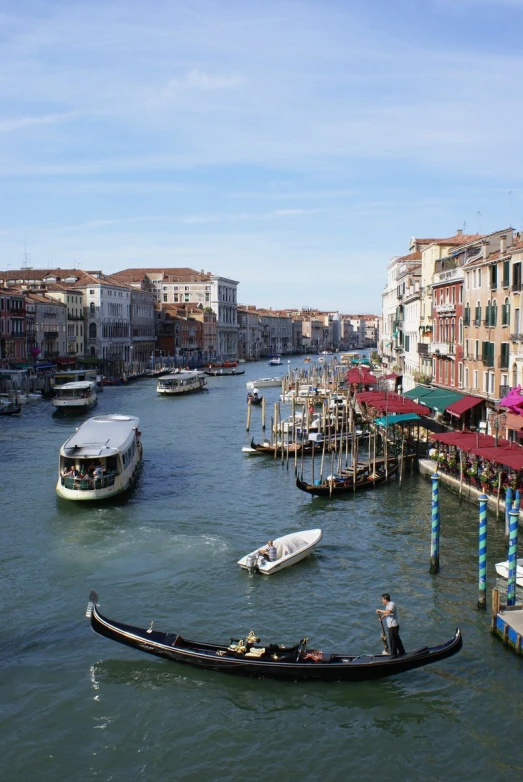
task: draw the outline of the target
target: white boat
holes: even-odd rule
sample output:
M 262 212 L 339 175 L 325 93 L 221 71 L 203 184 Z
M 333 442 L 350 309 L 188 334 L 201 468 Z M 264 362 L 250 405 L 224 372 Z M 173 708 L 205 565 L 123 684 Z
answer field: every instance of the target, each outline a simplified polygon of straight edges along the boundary
M 237 563 L 240 567 L 251 572 L 256 571 L 265 575 L 269 575 L 295 564 L 309 555 L 316 545 L 322 539 L 322 529 L 313 529 L 311 530 L 303 530 L 285 535 L 272 541 L 277 551 L 278 558 L 272 562 L 259 554 L 259 548 L 243 557 Z
M 162 376 L 158 379 L 157 386 L 157 393 L 164 395 L 179 395 L 186 394 L 202 390 L 207 383 L 201 373 L 196 371 L 181 370 L 170 374 Z
M 281 366 L 283 363 L 280 356 L 276 356 L 272 358 L 271 359 L 268 363 L 271 366 Z
M 495 564 L 495 568 L 498 575 L 502 578 L 508 580 L 509 571 L 509 565 L 508 560 L 506 561 Z M 516 579 L 516 583 L 519 587 L 523 587 L 523 558 L 519 558 L 517 561 Z
M 247 388 L 273 387 L 278 387 L 282 385 L 283 378 L 271 377 L 265 377 L 267 378 L 262 378 L 252 381 L 247 382 L 246 385 Z
M 88 419 L 61 447 L 59 458 L 59 473 L 56 488 L 57 493 L 61 498 L 79 501 L 88 501 L 105 499 L 119 494 L 130 488 L 137 479 L 142 459 L 142 447 L 140 439 L 139 418 L 127 415 L 112 414 Z
M 55 396 L 52 401 L 53 406 L 57 409 L 61 410 L 80 411 L 93 407 L 97 402 L 96 384 L 92 381 L 82 381 L 62 384 L 55 387 Z

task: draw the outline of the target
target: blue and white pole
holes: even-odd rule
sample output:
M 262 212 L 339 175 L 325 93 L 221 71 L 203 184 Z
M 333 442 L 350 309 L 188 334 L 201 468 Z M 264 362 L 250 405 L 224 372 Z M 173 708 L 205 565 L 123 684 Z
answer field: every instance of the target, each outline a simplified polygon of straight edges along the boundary
M 432 510 L 431 533 L 431 544 L 430 573 L 439 573 L 439 552 L 440 530 L 439 494 L 439 475 L 435 473 L 431 476 L 432 484 Z
M 513 509 L 519 511 L 520 509 L 520 501 L 521 503 L 520 497 L 520 493 L 519 489 L 516 489 L 515 491 L 513 503 Z
M 512 508 L 513 498 L 513 492 L 511 487 L 506 488 L 505 501 L 505 536 L 508 537 L 509 529 L 509 513 Z
M 514 606 L 516 602 L 516 586 L 517 564 L 518 531 L 519 515 L 519 510 L 511 509 L 510 514 L 509 539 L 508 567 L 507 606 Z
M 488 498 L 486 494 L 481 494 L 479 498 L 479 525 L 478 566 L 478 608 L 482 609 L 486 609 L 486 580 L 487 558 L 487 516 Z

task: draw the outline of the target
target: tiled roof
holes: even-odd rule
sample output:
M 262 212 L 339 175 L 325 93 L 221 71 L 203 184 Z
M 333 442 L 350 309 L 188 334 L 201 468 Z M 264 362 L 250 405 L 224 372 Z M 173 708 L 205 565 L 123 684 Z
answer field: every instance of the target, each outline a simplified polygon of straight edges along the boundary
M 139 282 L 143 280 L 147 277 L 151 280 L 160 278 L 163 282 L 205 282 L 210 281 L 211 275 L 207 273 L 197 271 L 190 268 L 163 268 L 146 267 L 142 268 L 132 268 L 121 271 L 111 275 L 116 278 L 129 280 L 133 282 Z

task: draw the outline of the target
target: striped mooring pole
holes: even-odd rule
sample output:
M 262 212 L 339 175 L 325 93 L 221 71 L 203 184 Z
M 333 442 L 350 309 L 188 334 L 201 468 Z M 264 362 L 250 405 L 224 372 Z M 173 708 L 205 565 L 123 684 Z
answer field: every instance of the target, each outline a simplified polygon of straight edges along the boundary
M 520 493 L 519 489 L 516 489 L 514 495 L 513 506 L 514 510 L 520 511 Z
M 431 476 L 432 484 L 432 510 L 431 533 L 431 545 L 430 568 L 430 573 L 439 573 L 439 550 L 440 528 L 439 497 L 439 475 L 435 473 Z
M 513 500 L 513 493 L 512 488 L 508 487 L 506 490 L 505 501 L 505 537 L 509 538 L 508 537 L 509 531 L 509 513 L 512 508 Z
M 487 559 L 487 516 L 488 498 L 486 494 L 479 495 L 479 537 L 478 552 L 479 556 L 478 563 L 478 608 L 482 609 L 486 609 L 486 581 Z
M 519 510 L 511 509 L 510 514 L 509 543 L 508 562 L 508 576 L 507 599 L 507 606 L 514 606 L 516 602 L 516 585 L 517 563 L 518 532 L 519 516 Z

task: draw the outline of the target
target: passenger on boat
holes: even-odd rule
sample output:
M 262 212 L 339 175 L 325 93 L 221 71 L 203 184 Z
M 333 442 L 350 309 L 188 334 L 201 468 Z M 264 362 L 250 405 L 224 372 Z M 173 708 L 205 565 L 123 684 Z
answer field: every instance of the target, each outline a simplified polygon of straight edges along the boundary
M 272 540 L 269 540 L 266 546 L 261 549 L 259 549 L 258 553 L 265 557 L 270 561 L 275 561 L 278 559 L 277 550 Z
M 99 463 L 95 468 L 93 472 L 93 478 L 94 480 L 101 479 L 103 476 L 103 469 L 102 467 Z

